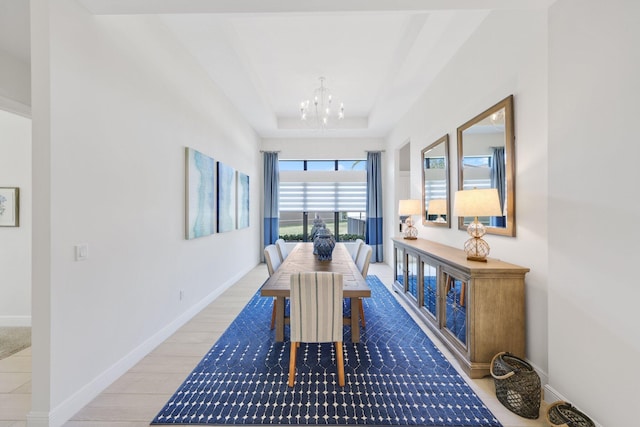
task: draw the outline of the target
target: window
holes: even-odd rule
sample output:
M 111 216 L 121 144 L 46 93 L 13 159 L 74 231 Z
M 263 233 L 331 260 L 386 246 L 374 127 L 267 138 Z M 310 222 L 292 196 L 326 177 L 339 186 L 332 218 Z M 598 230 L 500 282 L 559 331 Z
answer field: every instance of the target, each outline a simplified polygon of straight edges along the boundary
M 463 156 L 463 168 L 491 168 L 491 156 Z
M 314 171 L 332 171 L 336 170 L 336 161 L 332 160 L 311 160 L 306 162 L 307 165 L 305 170 Z
M 282 171 L 301 171 L 305 170 L 304 165 L 305 162 L 301 160 L 280 160 L 279 163 L 279 170 Z
M 424 159 L 424 169 L 445 169 L 446 165 L 446 162 L 444 157 L 428 157 Z
M 302 161 L 280 160 L 280 178 L 279 197 L 280 219 L 280 237 L 287 241 L 308 241 L 314 218 L 319 216 L 332 232 L 338 241 L 350 241 L 364 237 L 364 231 L 366 204 L 366 160 L 306 160 Z
M 343 170 L 345 171 L 349 170 L 356 171 L 366 171 L 366 164 L 367 164 L 366 160 L 338 160 L 338 170 Z
M 445 174 L 442 170 L 446 169 L 446 159 L 442 156 L 440 157 L 426 157 L 423 159 L 424 189 L 425 200 L 443 199 L 447 199 L 447 179 L 438 179 Z M 434 220 L 439 216 L 435 215 L 428 215 L 428 220 Z
M 491 156 L 482 155 L 480 156 L 464 156 L 463 161 L 463 167 L 465 170 L 464 190 L 475 189 L 491 188 L 490 172 L 491 164 Z
M 465 177 L 463 185 L 463 190 L 480 189 L 487 189 L 492 187 L 490 178 L 492 159 L 490 155 L 480 155 L 478 156 L 464 156 L 463 161 L 464 173 Z M 478 221 L 486 226 L 490 226 L 490 217 L 478 217 Z M 474 221 L 474 217 L 465 217 L 464 220 L 465 226 Z

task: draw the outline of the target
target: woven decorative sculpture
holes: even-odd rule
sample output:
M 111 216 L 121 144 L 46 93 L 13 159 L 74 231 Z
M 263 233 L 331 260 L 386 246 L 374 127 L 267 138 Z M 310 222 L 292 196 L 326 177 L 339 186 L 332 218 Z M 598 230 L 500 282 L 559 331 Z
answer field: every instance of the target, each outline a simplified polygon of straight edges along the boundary
M 506 352 L 502 352 L 495 355 L 491 363 L 490 371 L 495 383 L 496 395 L 499 401 L 511 411 L 523 417 L 531 419 L 538 419 L 539 413 L 541 398 L 541 382 L 539 377 L 530 364 L 523 360 Z
M 554 427 L 595 427 L 594 423 L 591 419 L 568 403 L 563 401 L 557 401 L 549 406 L 547 413 L 547 419 L 550 425 Z

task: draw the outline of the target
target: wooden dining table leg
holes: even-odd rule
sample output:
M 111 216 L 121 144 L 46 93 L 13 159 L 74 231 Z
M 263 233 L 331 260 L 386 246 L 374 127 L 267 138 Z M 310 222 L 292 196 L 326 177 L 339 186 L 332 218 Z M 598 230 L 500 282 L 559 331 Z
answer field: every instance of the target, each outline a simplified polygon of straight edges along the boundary
M 275 332 L 276 336 L 275 338 L 277 342 L 283 342 L 284 340 L 285 311 L 285 297 L 278 296 L 275 301 L 276 307 L 276 317 Z
M 350 318 L 351 322 L 351 335 L 353 343 L 358 343 L 360 340 L 360 307 L 361 301 L 359 297 L 350 297 L 351 310 L 351 314 Z

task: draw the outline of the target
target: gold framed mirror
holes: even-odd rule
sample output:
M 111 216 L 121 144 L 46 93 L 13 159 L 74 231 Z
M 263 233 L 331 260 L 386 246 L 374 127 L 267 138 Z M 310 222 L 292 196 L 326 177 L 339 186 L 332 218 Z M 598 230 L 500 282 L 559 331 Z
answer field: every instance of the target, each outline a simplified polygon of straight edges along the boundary
M 422 189 L 422 205 L 423 209 L 422 222 L 424 226 L 445 227 L 450 228 L 451 224 L 450 205 L 449 176 L 449 135 L 447 134 L 425 148 L 421 151 Z
M 515 193 L 515 144 L 513 102 L 513 95 L 509 96 L 457 128 L 458 168 L 458 190 L 469 190 L 475 188 L 497 188 L 504 215 L 499 217 L 479 217 L 478 220 L 484 224 L 488 234 L 495 234 L 509 236 L 515 236 L 516 232 Z M 474 221 L 474 217 L 458 217 L 458 228 L 465 231 L 468 224 Z

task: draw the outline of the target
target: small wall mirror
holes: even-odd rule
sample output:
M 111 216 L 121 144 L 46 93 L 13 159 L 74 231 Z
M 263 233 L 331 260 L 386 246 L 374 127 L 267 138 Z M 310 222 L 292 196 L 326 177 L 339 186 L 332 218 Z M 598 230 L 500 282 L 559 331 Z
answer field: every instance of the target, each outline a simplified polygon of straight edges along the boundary
M 458 190 L 466 190 L 477 188 L 497 188 L 504 215 L 499 217 L 479 217 L 478 220 L 484 224 L 488 233 L 510 236 L 515 236 L 516 231 L 515 222 L 515 172 L 513 94 L 506 98 L 467 122 L 457 129 L 458 164 Z M 468 224 L 474 221 L 474 217 L 458 217 L 458 228 L 465 231 Z
M 423 210 L 422 223 L 427 226 L 444 227 L 450 227 L 449 178 L 449 137 L 448 133 L 421 151 L 422 167 L 422 202 Z

